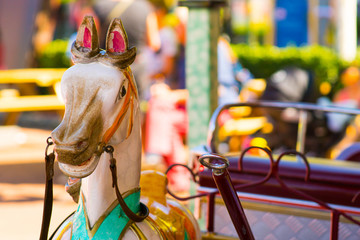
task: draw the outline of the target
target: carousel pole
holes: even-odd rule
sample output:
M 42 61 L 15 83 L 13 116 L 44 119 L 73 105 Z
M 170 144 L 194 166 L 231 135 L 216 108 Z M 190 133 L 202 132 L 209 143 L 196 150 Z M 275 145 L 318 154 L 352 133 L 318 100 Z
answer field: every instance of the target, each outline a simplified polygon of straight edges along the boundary
M 225 5 L 226 0 L 183 0 L 179 2 L 179 6 L 186 6 L 189 10 L 187 25 L 187 35 L 185 55 L 186 57 L 186 87 L 189 93 L 188 108 L 189 127 L 188 136 L 188 145 L 190 149 L 197 146 L 206 144 L 209 122 L 212 114 L 217 106 L 217 45 L 220 29 L 219 7 Z
M 254 236 L 251 229 L 243 208 L 239 199 L 236 191 L 231 180 L 229 173 L 227 169 L 229 165 L 229 161 L 224 157 L 219 155 L 211 154 L 203 154 L 199 159 L 200 163 L 208 168 L 212 170 L 212 176 L 217 187 L 222 197 L 238 236 L 242 240 L 255 240 Z

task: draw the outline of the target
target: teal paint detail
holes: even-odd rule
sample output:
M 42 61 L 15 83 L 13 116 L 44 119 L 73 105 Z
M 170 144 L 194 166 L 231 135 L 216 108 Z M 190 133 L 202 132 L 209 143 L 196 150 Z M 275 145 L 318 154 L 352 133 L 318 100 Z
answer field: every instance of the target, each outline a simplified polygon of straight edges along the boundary
M 121 233 L 124 229 L 129 220 L 121 208 L 119 204 L 108 214 L 92 238 L 89 234 L 90 229 L 87 229 L 85 212 L 84 210 L 83 201 L 81 201 L 78 209 L 74 216 L 72 228 L 72 238 L 70 239 L 76 240 L 80 239 L 83 240 L 87 240 L 91 239 L 95 240 L 106 239 L 118 239 Z M 134 212 L 140 212 L 140 190 L 128 196 L 124 199 L 129 208 Z
M 189 235 L 187 231 L 185 231 L 185 233 L 184 240 L 190 240 L 190 239 Z
M 217 105 L 217 44 L 219 33 L 219 9 L 195 8 L 190 8 L 187 29 L 186 58 L 186 86 L 189 92 L 188 111 L 189 122 L 188 141 L 189 148 L 192 148 L 206 143 L 208 130 L 208 126 L 211 116 Z

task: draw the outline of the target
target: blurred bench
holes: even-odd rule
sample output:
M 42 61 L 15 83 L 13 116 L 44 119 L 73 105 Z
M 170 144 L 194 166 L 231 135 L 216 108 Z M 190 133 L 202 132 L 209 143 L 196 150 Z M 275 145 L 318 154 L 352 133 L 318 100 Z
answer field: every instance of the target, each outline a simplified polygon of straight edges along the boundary
M 22 69 L 0 70 L 0 84 L 1 88 L 0 93 L 0 112 L 5 112 L 7 115 L 3 123 L 4 125 L 15 124 L 21 112 L 32 111 L 64 111 L 64 104 L 59 99 L 57 95 L 57 88 L 62 76 L 66 69 L 30 69 Z M 45 87 L 49 93 L 45 95 L 40 94 L 36 87 Z M 21 90 L 20 85 L 24 85 Z

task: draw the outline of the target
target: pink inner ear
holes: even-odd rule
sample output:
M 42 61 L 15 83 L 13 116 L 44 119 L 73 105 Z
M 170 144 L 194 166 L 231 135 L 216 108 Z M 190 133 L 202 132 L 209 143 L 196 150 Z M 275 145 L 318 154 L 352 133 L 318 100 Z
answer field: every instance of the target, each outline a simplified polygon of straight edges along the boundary
M 121 53 L 125 51 L 126 49 L 125 43 L 124 39 L 120 33 L 121 32 L 116 31 L 112 31 L 113 35 L 114 36 L 112 40 L 113 46 L 112 50 L 111 48 L 110 50 L 114 52 L 121 52 Z
M 86 27 L 85 26 L 84 34 L 83 43 L 83 47 L 90 48 L 91 48 L 91 34 L 90 30 Z

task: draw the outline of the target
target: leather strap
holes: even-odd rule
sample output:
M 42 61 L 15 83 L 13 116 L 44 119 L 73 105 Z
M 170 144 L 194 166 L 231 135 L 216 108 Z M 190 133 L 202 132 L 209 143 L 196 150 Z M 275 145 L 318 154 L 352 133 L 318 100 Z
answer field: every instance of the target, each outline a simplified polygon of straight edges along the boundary
M 113 150 L 113 147 L 108 145 L 104 148 L 105 152 L 109 153 L 111 157 L 110 162 L 110 168 L 112 175 L 112 185 L 115 190 L 118 201 L 122 209 L 126 215 L 129 219 L 135 222 L 140 222 L 144 220 L 149 215 L 149 211 L 148 207 L 144 204 L 140 202 L 140 213 L 139 215 L 135 213 L 128 207 L 121 194 L 119 190 L 118 184 L 117 181 L 117 174 L 116 161 L 112 154 Z
M 45 158 L 46 178 L 45 191 L 44 202 L 43 213 L 41 231 L 40 236 L 40 240 L 46 240 L 48 235 L 49 227 L 52 213 L 53 199 L 53 185 L 54 167 L 54 163 L 55 157 L 54 152 L 47 154 L 48 148 L 49 146 L 53 144 L 51 140 L 50 136 L 47 140 L 48 145 L 47 146 L 45 152 Z
M 123 72 L 129 83 L 128 91 L 125 97 L 123 105 L 119 112 L 117 117 L 112 125 L 105 133 L 103 137 L 101 145 L 104 146 L 103 150 L 111 155 L 110 164 L 110 168 L 112 175 L 112 185 L 115 190 L 118 201 L 120 205 L 127 217 L 131 220 L 135 222 L 140 222 L 144 220 L 149 214 L 149 210 L 147 206 L 140 202 L 140 209 L 141 215 L 136 214 L 129 209 L 124 200 L 119 190 L 117 182 L 117 174 L 116 161 L 113 157 L 113 147 L 109 145 L 107 147 L 106 145 L 121 124 L 130 105 L 130 117 L 128 129 L 126 138 L 130 135 L 132 130 L 133 124 L 133 119 L 134 103 L 133 97 L 138 98 L 135 84 L 132 80 L 130 68 L 128 66 Z

